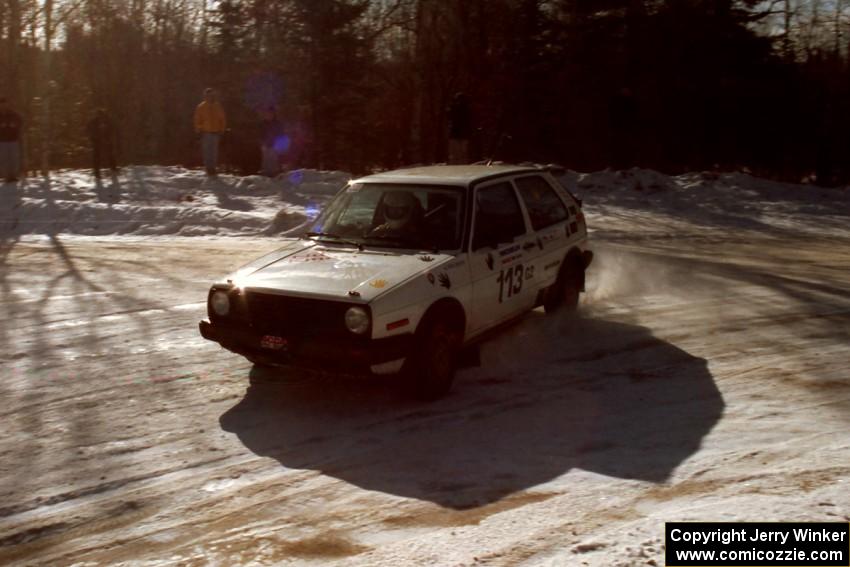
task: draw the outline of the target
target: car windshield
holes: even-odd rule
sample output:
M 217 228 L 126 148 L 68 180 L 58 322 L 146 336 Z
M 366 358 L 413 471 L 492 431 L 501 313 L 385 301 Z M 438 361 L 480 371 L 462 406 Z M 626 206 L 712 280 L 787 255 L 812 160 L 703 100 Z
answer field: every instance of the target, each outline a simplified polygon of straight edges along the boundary
M 458 187 L 372 183 L 353 183 L 342 192 L 324 209 L 307 234 L 317 238 L 370 246 L 402 248 L 422 250 L 452 250 L 460 248 L 462 239 L 463 205 L 463 190 Z

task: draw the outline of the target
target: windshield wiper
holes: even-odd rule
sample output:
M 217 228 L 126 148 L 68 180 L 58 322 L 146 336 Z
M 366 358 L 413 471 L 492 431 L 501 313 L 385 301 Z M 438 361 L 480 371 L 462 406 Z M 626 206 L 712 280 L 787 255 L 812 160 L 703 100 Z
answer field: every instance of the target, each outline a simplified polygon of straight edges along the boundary
M 400 247 L 406 247 L 411 249 L 428 250 L 434 253 L 440 253 L 436 245 L 430 245 L 422 246 L 418 244 L 415 238 L 410 237 L 406 238 L 402 236 L 384 235 L 372 235 L 364 237 L 369 240 L 378 240 L 395 243 L 400 245 Z
M 315 232 L 311 231 L 306 233 L 306 237 L 330 238 L 343 243 L 355 246 L 361 251 L 363 251 L 363 243 L 354 240 L 348 239 L 339 235 L 331 233 L 323 232 Z

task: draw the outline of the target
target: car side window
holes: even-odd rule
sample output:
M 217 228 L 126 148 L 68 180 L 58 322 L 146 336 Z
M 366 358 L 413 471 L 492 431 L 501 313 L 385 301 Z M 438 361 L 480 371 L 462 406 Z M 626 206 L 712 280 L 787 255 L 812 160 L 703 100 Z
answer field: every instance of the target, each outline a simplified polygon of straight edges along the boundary
M 531 222 L 535 232 L 556 223 L 566 220 L 569 216 L 566 207 L 550 185 L 541 177 L 536 175 L 514 179 L 528 211 Z
M 525 234 L 526 230 L 524 218 L 514 190 L 508 181 L 479 189 L 476 193 L 475 232 L 473 240 L 473 249 L 478 249 L 485 246 L 510 242 L 517 236 Z

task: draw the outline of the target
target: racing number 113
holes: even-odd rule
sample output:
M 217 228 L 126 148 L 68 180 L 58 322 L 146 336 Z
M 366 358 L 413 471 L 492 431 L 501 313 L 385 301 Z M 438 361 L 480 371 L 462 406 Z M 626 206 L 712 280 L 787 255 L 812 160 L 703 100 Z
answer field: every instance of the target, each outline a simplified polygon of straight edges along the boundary
M 524 277 L 524 268 L 522 264 L 517 264 L 507 269 L 501 270 L 498 280 L 500 288 L 498 302 L 502 303 L 505 297 L 509 298 L 513 295 L 519 293 L 522 288 Z M 507 291 L 507 295 L 505 296 L 505 291 Z

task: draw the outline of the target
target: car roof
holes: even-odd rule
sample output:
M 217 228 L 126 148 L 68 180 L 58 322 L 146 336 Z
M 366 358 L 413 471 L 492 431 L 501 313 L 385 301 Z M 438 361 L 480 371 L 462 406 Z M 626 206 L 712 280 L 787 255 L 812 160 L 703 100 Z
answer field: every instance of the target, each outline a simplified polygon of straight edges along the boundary
M 414 167 L 372 174 L 355 180 L 352 182 L 389 183 L 466 186 L 494 177 L 516 173 L 531 172 L 542 173 L 546 170 L 536 166 L 523 166 L 498 164 L 496 165 L 441 165 Z

